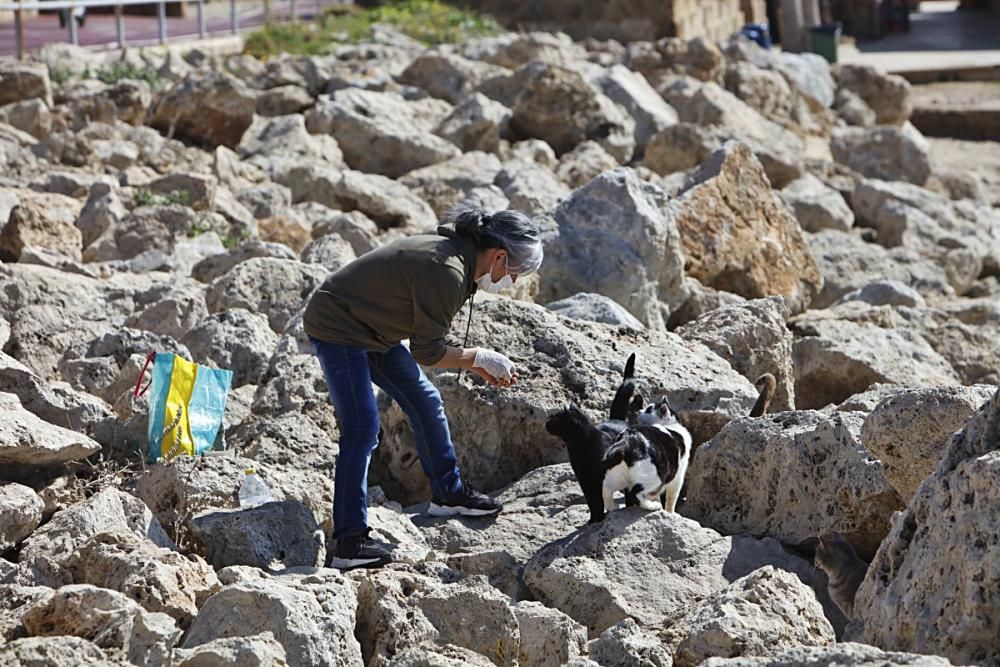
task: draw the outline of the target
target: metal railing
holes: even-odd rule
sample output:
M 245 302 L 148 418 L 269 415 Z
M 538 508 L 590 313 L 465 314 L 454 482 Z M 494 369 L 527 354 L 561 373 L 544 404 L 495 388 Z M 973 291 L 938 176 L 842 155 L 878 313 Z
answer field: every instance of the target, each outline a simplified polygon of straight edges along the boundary
M 16 49 L 18 59 L 23 59 L 25 54 L 24 20 L 26 12 L 41 10 L 56 10 L 65 11 L 69 40 L 73 45 L 79 45 L 78 27 L 73 13 L 75 9 L 85 8 L 114 8 L 118 48 L 126 46 L 126 32 L 123 7 L 134 5 L 157 5 L 158 42 L 164 45 L 168 40 L 166 4 L 180 4 L 195 5 L 197 14 L 197 37 L 203 40 L 208 34 L 205 6 L 206 0 L 20 0 L 16 2 L 0 0 L 0 11 L 13 11 L 15 21 Z M 239 14 L 236 0 L 229 0 L 230 19 L 229 32 L 235 35 L 239 33 Z M 295 0 L 291 0 L 290 9 L 290 18 L 295 21 L 297 10 Z M 264 16 L 270 16 L 270 0 L 264 0 Z

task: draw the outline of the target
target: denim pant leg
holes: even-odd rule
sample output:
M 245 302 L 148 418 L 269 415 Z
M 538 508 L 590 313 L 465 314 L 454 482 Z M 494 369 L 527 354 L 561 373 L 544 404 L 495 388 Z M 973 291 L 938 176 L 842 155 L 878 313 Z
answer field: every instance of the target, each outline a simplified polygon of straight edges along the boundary
M 416 363 L 408 350 L 402 345 L 398 345 L 381 355 L 371 355 L 372 361 L 370 369 L 372 380 L 400 405 L 410 422 L 420 463 L 430 482 L 435 499 L 446 499 L 454 495 L 462 487 L 455 452 L 440 393 Z
M 334 539 L 356 535 L 367 529 L 367 476 L 371 454 L 377 446 L 379 417 L 371 381 L 368 353 L 362 348 L 342 346 L 311 339 L 322 368 L 339 423 L 340 434 L 339 453 L 336 465 L 333 509 Z

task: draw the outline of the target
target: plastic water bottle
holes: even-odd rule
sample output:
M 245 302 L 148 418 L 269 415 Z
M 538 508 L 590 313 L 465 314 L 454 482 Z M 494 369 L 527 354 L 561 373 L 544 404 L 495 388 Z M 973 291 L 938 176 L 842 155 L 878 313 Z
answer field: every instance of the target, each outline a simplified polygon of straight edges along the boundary
M 266 483 L 256 472 L 255 468 L 247 468 L 238 493 L 241 508 L 250 508 L 272 501 L 270 490 Z

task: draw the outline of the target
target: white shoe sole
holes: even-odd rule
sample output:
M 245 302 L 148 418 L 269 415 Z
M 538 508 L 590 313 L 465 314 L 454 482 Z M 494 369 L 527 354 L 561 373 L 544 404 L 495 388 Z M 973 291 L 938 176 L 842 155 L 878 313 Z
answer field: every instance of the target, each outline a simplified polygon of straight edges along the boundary
M 478 517 L 494 515 L 500 512 L 500 509 L 477 509 L 459 506 L 444 506 L 432 502 L 428 507 L 427 514 L 438 517 L 457 516 L 467 516 Z
M 347 559 L 334 557 L 330 561 L 329 567 L 336 569 L 345 570 L 384 565 L 389 563 L 392 559 L 381 558 Z

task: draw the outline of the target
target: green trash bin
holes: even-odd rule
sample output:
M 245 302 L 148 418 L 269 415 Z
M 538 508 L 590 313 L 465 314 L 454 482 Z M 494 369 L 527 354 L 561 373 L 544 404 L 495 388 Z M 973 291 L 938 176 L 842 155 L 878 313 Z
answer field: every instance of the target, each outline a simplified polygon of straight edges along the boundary
M 831 64 L 837 63 L 838 59 L 838 46 L 842 28 L 840 23 L 820 25 L 809 28 L 812 52 L 816 53 L 822 56 Z

